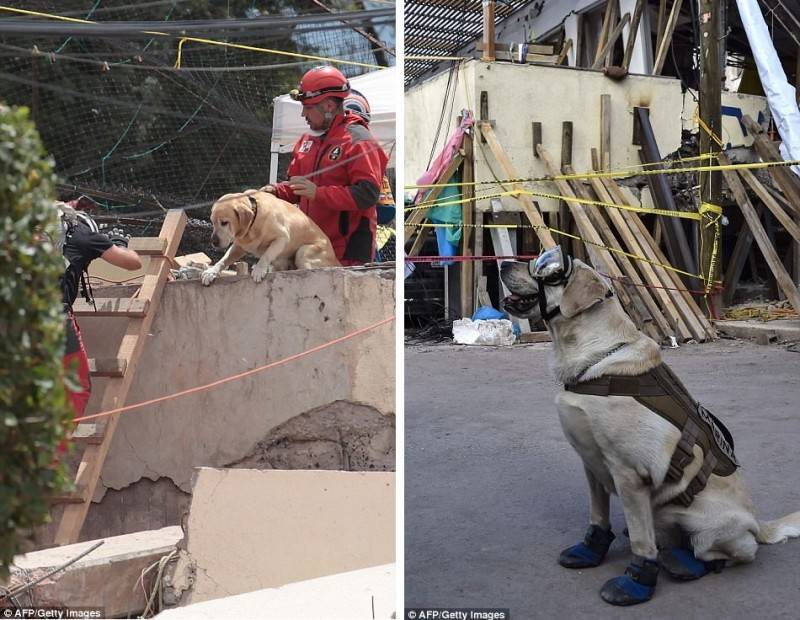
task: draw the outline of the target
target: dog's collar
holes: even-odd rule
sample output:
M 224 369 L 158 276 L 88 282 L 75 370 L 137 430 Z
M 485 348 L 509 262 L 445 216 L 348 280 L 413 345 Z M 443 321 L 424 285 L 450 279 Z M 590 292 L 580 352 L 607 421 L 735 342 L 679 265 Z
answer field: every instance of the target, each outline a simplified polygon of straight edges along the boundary
M 580 373 L 578 373 L 572 383 L 579 383 L 584 375 L 594 366 L 598 364 L 620 350 L 629 343 L 621 343 L 616 345 L 611 349 L 605 353 L 598 359 L 594 361 L 590 364 L 583 368 Z
M 258 203 L 252 195 L 246 195 L 250 203 L 251 210 L 253 214 L 253 218 L 250 223 L 248 227 L 242 236 L 247 235 L 249 231 L 252 227 L 255 221 L 258 211 Z

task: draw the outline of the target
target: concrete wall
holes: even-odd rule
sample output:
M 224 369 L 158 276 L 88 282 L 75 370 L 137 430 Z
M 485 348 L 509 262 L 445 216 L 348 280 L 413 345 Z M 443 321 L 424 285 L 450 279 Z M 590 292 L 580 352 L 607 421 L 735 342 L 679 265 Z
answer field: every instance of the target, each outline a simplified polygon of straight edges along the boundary
M 101 500 L 109 489 L 123 490 L 108 495 L 108 505 L 92 506 L 82 536 L 84 540 L 178 523 L 189 493 L 193 468 L 200 466 L 225 466 L 257 453 L 259 444 L 276 436 L 269 433 L 294 418 L 340 400 L 349 404 L 339 418 L 354 446 L 360 441 L 381 461 L 361 459 L 376 469 L 394 468 L 394 324 L 387 324 L 363 335 L 273 369 L 185 397 L 122 414 L 103 470 L 95 501 Z M 197 281 L 172 282 L 167 285 L 126 403 L 136 403 L 224 378 L 300 353 L 395 314 L 394 273 L 392 269 L 336 269 L 274 273 L 257 285 L 248 277 L 224 278 L 205 288 Z M 81 318 L 81 325 L 90 357 L 115 357 L 124 319 Z M 323 439 L 338 431 L 340 426 L 323 417 L 315 420 Z M 97 411 L 103 380 L 97 380 L 87 414 Z M 282 463 L 291 460 L 294 466 L 314 468 L 313 458 L 285 457 Z M 316 427 L 304 417 L 307 436 L 313 436 Z M 362 419 L 368 431 L 356 432 Z M 98 298 L 109 293 L 95 289 Z
M 178 598 L 183 605 L 394 562 L 395 516 L 395 489 L 393 473 L 314 471 L 259 471 L 239 469 L 224 470 L 200 468 L 197 473 L 187 527 L 185 549 L 168 580 L 168 600 Z
M 590 148 L 600 146 L 600 100 L 602 94 L 611 94 L 611 165 L 613 169 L 639 164 L 638 147 L 632 144 L 634 107 L 642 106 L 651 107 L 650 117 L 661 152 L 668 153 L 680 147 L 683 100 L 679 81 L 672 78 L 631 76 L 620 82 L 611 81 L 600 72 L 561 67 L 504 63 L 485 63 L 477 61 L 467 61 L 461 71 L 454 114 L 465 104 L 478 115 L 481 90 L 488 93 L 489 119 L 496 121 L 495 133 L 519 174 L 524 178 L 544 176 L 548 173 L 541 160 L 533 156 L 532 139 L 532 122 L 542 122 L 542 141 L 556 162 L 560 163 L 563 121 L 573 121 L 573 168 L 578 172 L 591 170 Z M 405 136 L 406 179 L 417 179 L 425 169 L 444 95 L 446 76 L 438 76 L 408 91 L 405 104 Z M 487 146 L 475 142 L 476 181 L 493 181 L 492 169 L 501 179 L 507 177 Z M 538 190 L 558 194 L 554 184 L 539 184 Z M 516 209 L 516 200 L 504 197 L 503 205 Z M 542 208 L 555 207 L 556 201 L 541 199 Z M 479 201 L 478 208 L 488 208 L 488 201 Z M 484 186 L 484 193 L 495 188 Z

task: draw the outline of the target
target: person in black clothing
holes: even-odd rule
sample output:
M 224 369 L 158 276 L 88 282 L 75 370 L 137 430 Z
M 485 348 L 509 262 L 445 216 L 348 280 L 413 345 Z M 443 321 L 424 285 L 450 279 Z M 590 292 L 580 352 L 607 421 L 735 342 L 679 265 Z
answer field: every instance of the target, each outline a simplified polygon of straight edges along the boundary
M 80 385 L 80 390 L 73 389 L 74 386 L 67 386 L 67 392 L 76 416 L 79 417 L 83 414 L 91 392 L 88 359 L 77 322 L 74 317 L 72 307 L 80 291 L 91 302 L 90 290 L 85 283 L 85 274 L 90 263 L 97 258 L 101 258 L 114 265 L 124 269 L 134 271 L 141 268 L 141 263 L 138 253 L 127 248 L 127 238 L 117 234 L 107 235 L 99 232 L 98 227 L 90 217 L 75 208 L 78 200 L 71 203 L 56 202 L 61 217 L 62 229 L 57 245 L 61 248 L 65 261 L 65 271 L 61 278 L 62 299 L 66 316 L 66 326 L 67 342 L 63 362 L 65 370 L 69 372 L 77 363 L 77 372 Z

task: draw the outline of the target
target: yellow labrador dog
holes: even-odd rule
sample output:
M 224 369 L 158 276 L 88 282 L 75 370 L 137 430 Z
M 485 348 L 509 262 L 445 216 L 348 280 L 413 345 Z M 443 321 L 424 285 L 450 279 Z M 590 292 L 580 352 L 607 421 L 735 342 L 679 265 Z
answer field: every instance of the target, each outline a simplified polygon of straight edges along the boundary
M 679 389 L 683 387 L 662 362 L 658 344 L 636 329 L 605 279 L 584 263 L 562 255 L 558 248 L 543 253 L 535 263 L 504 262 L 500 276 L 512 294 L 503 301 L 506 310 L 517 317 L 545 320 L 553 342 L 556 376 L 566 389 L 556 396 L 556 406 L 565 436 L 582 459 L 589 486 L 591 502 L 590 526 L 583 541 L 563 551 L 558 562 L 568 568 L 587 568 L 600 565 L 613 539 L 609 518 L 609 494 L 617 494 L 621 498 L 634 557 L 625 574 L 608 581 L 599 592 L 604 600 L 614 605 L 632 605 L 651 599 L 660 568 L 675 579 L 690 580 L 721 569 L 727 563 L 752 562 L 759 544 L 773 544 L 800 535 L 800 511 L 771 522 L 759 521 L 733 455 L 733 441 L 722 424 Z M 663 397 L 664 389 L 700 412 L 682 430 L 645 403 L 673 401 Z M 709 442 L 702 449 L 698 438 L 701 429 Z
M 221 260 L 203 272 L 201 278 L 202 284 L 208 286 L 218 277 L 219 273 L 247 253 L 260 258 L 252 271 L 252 279 L 258 283 L 272 270 L 307 269 L 340 265 L 329 239 L 315 223 L 299 209 L 267 192 L 250 190 L 244 193 L 228 194 L 221 197 L 212 207 L 211 218 L 213 229 L 211 240 L 212 246 L 217 249 L 229 248 Z

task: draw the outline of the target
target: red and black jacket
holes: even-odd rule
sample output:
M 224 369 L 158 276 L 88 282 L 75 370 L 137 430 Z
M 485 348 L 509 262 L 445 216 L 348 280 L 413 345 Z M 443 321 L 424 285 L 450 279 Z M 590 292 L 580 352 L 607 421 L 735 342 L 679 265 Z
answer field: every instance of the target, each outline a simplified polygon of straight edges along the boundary
M 329 129 L 321 136 L 303 135 L 295 146 L 293 157 L 288 169 L 288 176 L 306 176 L 318 187 L 314 201 L 296 196 L 287 182 L 275 184 L 275 194 L 282 199 L 298 205 L 323 231 L 330 239 L 338 259 L 345 265 L 361 264 L 373 260 L 375 249 L 375 237 L 377 222 L 376 208 L 388 158 L 361 118 L 348 111 L 335 117 Z

